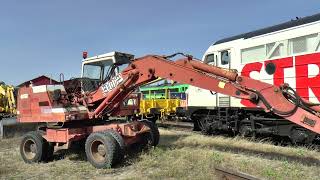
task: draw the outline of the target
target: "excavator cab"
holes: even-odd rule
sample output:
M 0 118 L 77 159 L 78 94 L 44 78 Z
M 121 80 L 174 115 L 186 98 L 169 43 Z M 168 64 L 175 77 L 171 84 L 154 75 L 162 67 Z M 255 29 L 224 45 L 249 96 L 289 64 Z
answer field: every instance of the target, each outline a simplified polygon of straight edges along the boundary
M 87 58 L 85 54 L 83 61 L 82 62 L 82 73 L 81 78 L 85 79 L 85 83 L 83 83 L 82 89 L 86 92 L 91 91 L 97 89 L 100 85 L 109 80 L 123 70 L 130 62 L 130 61 L 134 59 L 134 55 L 118 52 L 111 52 L 109 53 L 108 53 L 88 58 Z

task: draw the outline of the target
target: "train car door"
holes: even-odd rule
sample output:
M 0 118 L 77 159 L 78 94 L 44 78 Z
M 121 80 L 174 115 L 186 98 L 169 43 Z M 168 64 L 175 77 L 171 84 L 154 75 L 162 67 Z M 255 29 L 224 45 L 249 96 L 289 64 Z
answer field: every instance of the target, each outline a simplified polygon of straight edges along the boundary
M 230 69 L 231 59 L 231 49 L 226 49 L 228 50 L 223 50 L 218 52 L 217 55 L 217 66 L 226 69 Z M 223 94 L 217 93 L 216 99 L 217 97 L 217 103 L 218 107 L 230 107 L 230 96 L 225 95 Z

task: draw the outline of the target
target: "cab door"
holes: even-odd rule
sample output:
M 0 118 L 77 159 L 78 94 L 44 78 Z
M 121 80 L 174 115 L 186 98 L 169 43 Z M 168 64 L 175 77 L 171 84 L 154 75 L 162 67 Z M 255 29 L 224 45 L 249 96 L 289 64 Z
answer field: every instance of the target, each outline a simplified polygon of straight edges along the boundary
M 230 63 L 231 65 L 231 49 L 228 49 L 220 51 L 216 54 L 218 54 L 217 61 L 217 66 L 225 69 L 229 69 L 231 68 Z M 225 95 L 223 94 L 217 93 L 217 103 L 218 107 L 230 107 L 230 96 Z

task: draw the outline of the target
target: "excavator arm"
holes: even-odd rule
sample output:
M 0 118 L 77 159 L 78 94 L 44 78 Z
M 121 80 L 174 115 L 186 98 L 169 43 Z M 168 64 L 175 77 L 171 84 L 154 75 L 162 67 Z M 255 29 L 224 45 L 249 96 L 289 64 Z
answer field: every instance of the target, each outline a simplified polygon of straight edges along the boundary
M 291 88 L 286 83 L 280 86 L 276 86 L 247 77 L 239 75 L 235 71 L 223 69 L 215 66 L 205 64 L 188 56 L 185 58 L 174 61 L 168 60 L 166 57 L 154 55 L 149 55 L 133 60 L 128 67 L 108 81 L 101 85 L 98 90 L 91 94 L 87 100 L 87 104 L 98 104 L 97 108 L 88 114 L 90 118 L 102 117 L 105 113 L 109 113 L 116 109 L 117 105 L 138 87 L 146 84 L 159 78 L 168 79 L 182 83 L 187 84 L 219 93 L 242 99 L 246 99 L 267 112 L 271 112 L 314 132 L 320 133 L 320 106 L 313 104 L 302 98 Z

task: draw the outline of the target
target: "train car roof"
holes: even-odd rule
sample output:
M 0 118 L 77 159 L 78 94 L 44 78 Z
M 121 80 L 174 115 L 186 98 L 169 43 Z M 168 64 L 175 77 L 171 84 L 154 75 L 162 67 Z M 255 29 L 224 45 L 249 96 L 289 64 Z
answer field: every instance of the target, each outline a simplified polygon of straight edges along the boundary
M 216 41 L 213 45 L 215 45 L 243 38 L 245 39 L 273 32 L 301 25 L 311 23 L 320 20 L 320 13 L 310 16 L 308 16 L 301 18 L 294 19 L 287 22 L 272 26 L 264 28 L 249 32 L 234 36 L 233 36 Z
M 158 85 L 148 86 L 140 87 L 140 89 L 141 91 L 152 90 L 169 89 L 172 89 L 182 87 L 187 87 L 190 85 L 184 84 L 160 84 L 162 85 Z

